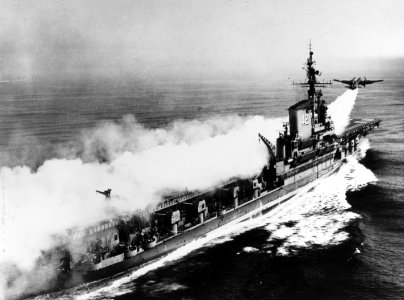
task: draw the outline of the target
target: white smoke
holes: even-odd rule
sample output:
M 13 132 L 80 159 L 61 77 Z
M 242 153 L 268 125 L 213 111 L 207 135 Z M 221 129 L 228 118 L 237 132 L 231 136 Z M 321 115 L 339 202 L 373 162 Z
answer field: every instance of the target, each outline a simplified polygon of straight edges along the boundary
M 96 141 L 109 146 L 104 148 L 111 162 L 106 163 L 92 162 L 87 163 L 79 159 L 56 159 L 48 160 L 34 172 L 27 167 L 1 168 L 0 173 L 1 182 L 0 193 L 2 200 L 1 214 L 3 219 L 1 263 L 12 262 L 25 270 L 30 269 L 42 250 L 48 248 L 53 234 L 63 233 L 65 229 L 77 226 L 86 226 L 122 213 L 131 212 L 157 202 L 164 191 L 171 190 L 193 190 L 210 188 L 232 177 L 247 177 L 259 172 L 267 160 L 267 148 L 258 142 L 257 132 L 261 132 L 269 138 L 273 140 L 282 124 L 282 119 L 266 119 L 262 117 L 253 117 L 243 118 L 235 116 L 222 119 L 211 119 L 204 122 L 198 121 L 190 121 L 176 122 L 165 129 L 150 130 L 129 119 L 125 119 L 123 127 L 116 124 L 105 124 L 91 132 L 87 132 L 89 143 Z M 110 201 L 105 201 L 102 196 L 95 193 L 96 189 L 112 188 L 112 197 Z
M 165 145 L 194 144 L 212 137 L 228 133 L 239 128 L 243 125 L 245 120 L 239 116 L 215 117 L 202 121 L 198 120 L 182 121 L 175 121 L 164 128 L 149 129 L 137 122 L 133 115 L 126 115 L 119 124 L 109 121 L 102 122 L 97 128 L 84 130 L 80 138 L 79 145 L 73 145 L 73 151 L 80 151 L 79 156 L 86 161 L 101 160 L 111 161 L 117 158 L 125 151 L 136 153 L 142 152 L 158 146 Z M 69 157 L 72 153 L 65 153 Z M 62 149 L 61 152 L 65 151 L 67 149 Z
M 352 90 L 348 89 L 334 101 L 328 106 L 328 112 L 332 119 L 334 123 L 335 128 L 335 132 L 337 135 L 341 134 L 349 123 L 350 119 L 350 115 L 355 103 L 356 98 L 358 93 L 358 89 Z

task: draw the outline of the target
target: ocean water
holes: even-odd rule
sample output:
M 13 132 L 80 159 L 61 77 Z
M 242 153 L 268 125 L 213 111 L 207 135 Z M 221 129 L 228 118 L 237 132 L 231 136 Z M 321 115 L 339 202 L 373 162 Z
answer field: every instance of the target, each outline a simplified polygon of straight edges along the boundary
M 359 90 L 352 116 L 356 118 L 379 118 L 383 120 L 380 128 L 369 134 L 363 145 L 363 157 L 349 160 L 338 173 L 329 178 L 307 187 L 306 192 L 298 195 L 286 206 L 269 214 L 218 231 L 145 266 L 102 281 L 37 297 L 91 299 L 351 299 L 404 299 L 404 154 L 404 123 L 403 119 L 404 75 L 380 74 L 386 81 Z M 237 81 L 136 83 L 120 86 L 93 84 L 49 86 L 24 83 L 11 83 L 2 87 L 0 105 L 0 159 L 2 166 L 29 166 L 34 173 L 46 160 L 67 156 L 64 150 L 74 146 L 84 130 L 92 129 L 107 120 L 120 124 L 124 116 L 130 114 L 146 128 L 164 128 L 176 120 L 206 120 L 234 115 L 259 115 L 269 118 L 283 117 L 287 115 L 286 109 L 304 95 L 299 88 L 293 88 L 286 80 L 274 81 L 269 79 L 258 81 Z M 341 86 L 334 85 L 324 92 L 329 103 L 346 90 Z

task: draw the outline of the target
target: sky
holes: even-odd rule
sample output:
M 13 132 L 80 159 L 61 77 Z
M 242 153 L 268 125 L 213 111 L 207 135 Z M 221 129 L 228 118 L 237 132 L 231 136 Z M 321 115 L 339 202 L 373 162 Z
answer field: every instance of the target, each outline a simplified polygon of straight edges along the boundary
M 0 80 L 15 79 L 32 80 L 36 78 L 66 79 L 71 78 L 112 78 L 165 76 L 170 77 L 193 77 L 202 76 L 210 78 L 243 74 L 261 74 L 299 68 L 306 58 L 308 44 L 311 39 L 316 58 L 322 62 L 322 69 L 337 69 L 347 64 L 366 62 L 381 58 L 390 59 L 404 56 L 404 2 L 398 0 L 308 1 L 209 1 L 176 0 L 168 1 L 153 0 L 113 1 L 98 0 L 80 1 L 45 0 L 33 1 L 16 1 L 0 0 Z

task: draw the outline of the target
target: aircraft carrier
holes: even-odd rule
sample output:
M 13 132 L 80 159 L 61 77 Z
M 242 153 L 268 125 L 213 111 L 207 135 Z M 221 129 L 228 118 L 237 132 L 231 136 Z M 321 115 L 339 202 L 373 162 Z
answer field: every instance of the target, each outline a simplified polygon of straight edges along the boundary
M 327 105 L 322 98 L 323 94 L 318 88 L 330 83 L 319 82 L 316 77 L 321 74 L 315 67 L 312 50 L 310 46 L 309 56 L 305 65 L 306 79 L 301 85 L 307 88 L 307 98 L 289 107 L 289 122 L 285 123 L 274 145 L 262 135 L 257 133 L 269 153 L 269 161 L 254 177 L 247 179 L 234 178 L 223 185 L 214 189 L 180 193 L 172 195 L 166 195 L 156 206 L 129 216 L 122 217 L 99 223 L 87 228 L 73 229 L 61 240 L 58 246 L 47 253 L 38 262 L 37 272 L 42 276 L 41 267 L 52 261 L 58 269 L 58 275 L 48 279 L 48 288 L 52 290 L 65 288 L 107 277 L 138 266 L 160 257 L 228 223 L 242 221 L 261 212 L 265 213 L 289 200 L 309 183 L 332 174 L 338 170 L 348 156 L 357 153 L 360 139 L 381 123 L 380 119 L 352 120 L 343 133 L 339 135 L 335 134 L 333 121 L 327 113 Z M 103 194 L 108 198 L 112 190 L 106 190 Z

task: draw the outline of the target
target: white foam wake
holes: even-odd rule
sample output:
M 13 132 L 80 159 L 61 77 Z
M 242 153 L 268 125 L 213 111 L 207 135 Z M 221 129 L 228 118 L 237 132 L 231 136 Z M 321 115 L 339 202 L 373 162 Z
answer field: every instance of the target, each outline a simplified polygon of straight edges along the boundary
M 366 155 L 367 152 L 370 148 L 371 147 L 370 142 L 368 138 L 362 138 L 359 143 L 358 145 L 359 151 L 359 159 L 363 159 Z
M 348 158 L 348 162 L 342 166 L 338 173 L 323 180 L 321 184 L 312 189 L 309 193 L 300 195 L 294 198 L 290 203 L 290 209 L 285 208 L 284 212 L 280 214 L 267 225 L 266 229 L 272 233 L 268 242 L 281 241 L 281 246 L 277 248 L 276 255 L 292 255 L 300 249 L 316 246 L 324 247 L 338 244 L 344 241 L 349 237 L 347 232 L 343 230 L 351 221 L 361 217 L 349 210 L 350 206 L 346 199 L 346 190 L 356 190 L 372 182 L 378 181 L 371 171 L 362 165 L 354 158 Z

